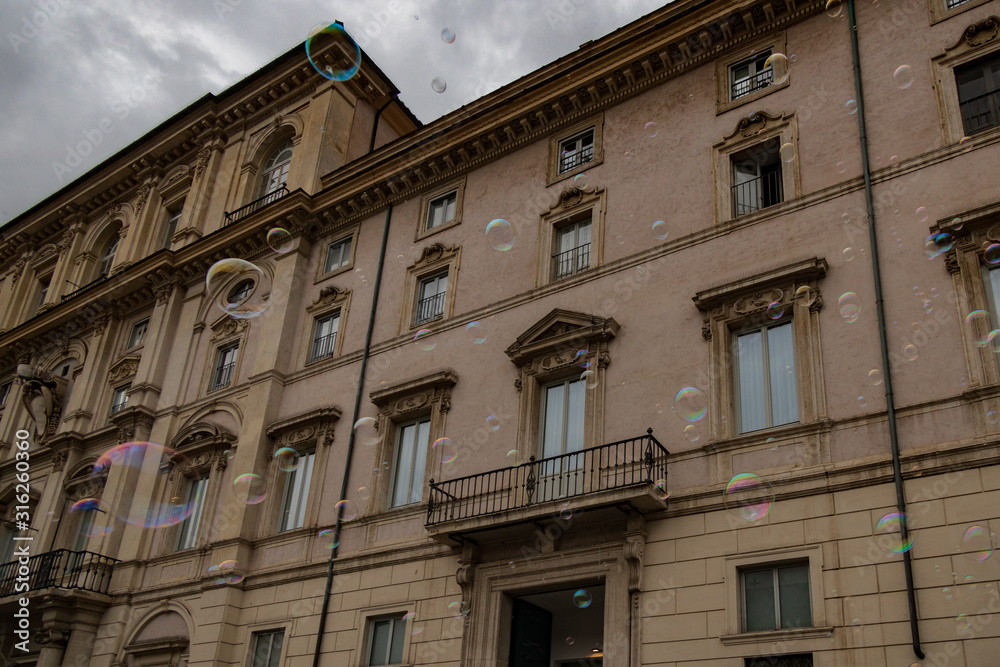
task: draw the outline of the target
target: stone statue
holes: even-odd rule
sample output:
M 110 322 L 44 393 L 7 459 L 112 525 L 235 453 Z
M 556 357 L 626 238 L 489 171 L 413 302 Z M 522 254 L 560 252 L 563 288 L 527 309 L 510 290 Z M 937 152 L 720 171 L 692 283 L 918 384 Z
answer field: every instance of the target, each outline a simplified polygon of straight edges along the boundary
M 65 379 L 52 376 L 50 372 L 21 363 L 17 369 L 17 375 L 22 381 L 22 401 L 32 420 L 32 431 L 37 445 L 56 432 L 61 415 L 61 397 L 66 387 Z

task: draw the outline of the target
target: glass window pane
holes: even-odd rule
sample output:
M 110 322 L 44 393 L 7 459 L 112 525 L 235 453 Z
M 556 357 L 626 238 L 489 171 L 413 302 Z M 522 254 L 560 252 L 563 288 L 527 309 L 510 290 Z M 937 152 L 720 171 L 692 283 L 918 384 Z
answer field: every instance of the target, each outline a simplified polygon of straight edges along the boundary
M 268 658 L 272 636 L 269 632 L 268 634 L 258 634 L 256 638 L 252 667 L 268 667 Z
M 272 636 L 271 649 L 268 663 L 268 667 L 278 667 L 280 663 L 281 652 L 283 644 L 283 632 L 273 633 Z
M 584 442 L 585 381 L 577 380 L 569 383 L 569 400 L 567 424 L 566 452 L 582 451 Z
M 564 384 L 559 384 L 547 388 L 545 398 L 545 409 L 543 429 L 543 458 L 548 458 L 562 453 L 563 439 Z
M 384 621 L 378 621 L 373 624 L 372 632 L 371 655 L 369 664 L 373 666 L 378 666 L 390 664 L 388 661 L 388 654 L 390 635 L 390 627 L 391 621 L 386 620 Z
M 994 320 L 994 326 L 1000 326 L 1000 298 L 1000 269 L 995 269 L 988 272 L 989 277 L 990 289 L 992 300 L 992 312 Z
M 399 435 L 399 441 L 395 461 L 395 476 L 392 500 L 392 506 L 407 505 L 410 492 L 409 482 L 412 477 L 412 471 L 416 430 L 416 425 L 411 424 L 402 428 Z
M 449 195 L 447 202 L 447 208 L 444 220 L 446 222 L 451 221 L 455 219 L 456 213 L 457 198 L 455 194 L 451 194 L 453 195 Z
M 741 432 L 747 432 L 761 429 L 767 426 L 765 413 L 766 407 L 764 392 L 762 334 L 758 331 L 737 337 L 738 359 L 738 385 L 740 397 Z
M 792 324 L 788 323 L 767 329 L 767 345 L 769 365 L 772 421 L 771 425 L 780 425 L 798 421 L 797 406 L 796 377 Z
M 415 503 L 421 502 L 422 495 L 428 444 L 429 432 L 429 421 L 423 421 L 418 424 L 414 457 L 413 473 L 410 482 L 410 486 L 409 503 Z
M 86 549 L 88 537 L 92 527 L 95 511 L 91 510 L 89 511 L 84 511 L 81 515 L 76 537 L 72 551 L 82 551 Z
M 743 573 L 744 587 L 745 630 L 749 632 L 772 630 L 776 629 L 775 614 L 775 605 L 773 584 L 774 570 L 766 570 Z
M 812 625 L 810 599 L 808 565 L 778 568 L 778 578 L 781 628 L 807 627 Z
M 402 663 L 402 654 L 406 621 L 403 619 L 394 619 L 393 626 L 391 644 L 391 649 L 389 653 L 389 658 L 390 664 L 398 664 Z

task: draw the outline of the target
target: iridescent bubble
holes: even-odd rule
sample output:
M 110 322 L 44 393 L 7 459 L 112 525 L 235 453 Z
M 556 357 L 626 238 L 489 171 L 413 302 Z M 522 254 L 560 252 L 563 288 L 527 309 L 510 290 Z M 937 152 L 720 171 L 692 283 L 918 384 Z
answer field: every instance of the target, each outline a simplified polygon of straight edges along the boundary
M 807 285 L 802 285 L 796 289 L 794 297 L 797 301 L 803 302 L 807 304 L 811 303 L 813 295 L 811 287 Z
M 925 313 L 930 314 L 933 310 L 933 302 L 929 299 L 925 299 L 922 304 L 922 308 Z
M 766 59 L 764 65 L 765 69 L 771 67 L 772 77 L 772 84 L 775 85 L 783 83 L 788 80 L 789 72 L 789 60 L 783 53 L 774 53 Z
M 836 169 L 838 173 L 842 174 L 846 172 L 846 164 L 842 161 L 840 161 L 836 163 Z
M 956 630 L 960 633 L 967 633 L 972 629 L 974 618 L 965 613 L 960 613 L 956 618 Z
M 500 251 L 507 251 L 513 248 L 515 237 L 513 227 L 507 220 L 501 219 L 494 219 L 486 226 L 486 235 L 493 249 Z
M 908 344 L 903 347 L 902 353 L 905 358 L 910 361 L 916 360 L 918 356 L 918 348 L 912 344 Z
M 667 500 L 670 494 L 667 487 L 667 483 L 666 479 L 660 479 L 655 482 L 653 490 L 654 494 L 661 500 Z
M 779 149 L 779 155 L 782 161 L 786 163 L 790 163 L 794 161 L 796 156 L 796 151 L 794 145 L 790 143 L 783 143 Z
M 318 533 L 319 542 L 324 549 L 331 550 L 335 548 L 339 545 L 339 535 L 334 529 L 324 529 Z
M 358 420 L 354 426 L 354 430 L 356 442 L 366 446 L 373 446 L 379 443 L 380 437 L 377 425 L 377 420 L 372 417 L 363 417 Z
M 341 515 L 342 521 L 350 521 L 356 518 L 357 514 L 357 511 L 353 502 L 346 499 L 342 499 L 335 504 L 335 508 Z
M 78 500 L 69 507 L 70 516 L 77 517 L 80 532 L 88 538 L 98 538 L 106 535 L 114 530 L 114 521 L 108 516 L 113 514 L 109 505 L 98 498 L 89 497 Z M 106 522 L 106 526 L 101 524 Z
M 842 0 L 827 0 L 826 5 L 826 14 L 832 18 L 835 18 L 841 15 L 843 8 L 843 4 Z
M 959 217 L 954 217 L 950 222 L 948 226 L 952 230 L 956 232 L 961 231 L 964 225 L 963 220 Z
M 992 330 L 989 313 L 984 310 L 975 310 L 966 315 L 965 322 L 971 333 L 975 344 L 980 347 L 986 346 L 989 342 L 989 335 Z
M 915 215 L 919 223 L 920 222 L 926 222 L 929 217 L 929 213 L 926 207 L 920 205 L 915 211 Z
M 972 148 L 971 143 L 972 139 L 968 136 L 964 136 L 963 138 L 958 141 L 959 145 L 964 147 L 962 152 L 967 152 Z
M 93 474 L 97 479 L 108 475 L 112 479 L 126 479 L 136 474 L 144 474 L 140 471 L 149 461 L 156 461 L 157 475 L 168 476 L 166 467 L 160 468 L 160 462 L 171 461 L 175 468 L 192 467 L 188 477 L 191 481 L 198 481 L 200 477 L 183 454 L 167 447 L 152 442 L 136 441 L 119 444 L 100 456 L 93 466 Z M 157 479 L 147 478 L 134 495 L 114 508 L 119 519 L 129 524 L 145 528 L 158 528 L 180 524 L 192 514 L 197 498 L 192 497 L 190 501 L 183 499 L 179 502 L 171 502 L 172 497 L 158 499 L 152 495 L 152 490 L 162 483 Z M 147 510 L 136 516 L 131 512 L 132 506 L 143 500 L 148 500 Z
M 220 564 L 209 567 L 207 572 L 217 574 L 218 576 L 214 583 L 218 585 L 235 584 L 239 583 L 244 580 L 244 575 L 234 571 L 237 565 L 237 560 L 223 560 Z
M 668 237 L 669 233 L 665 222 L 661 220 L 657 220 L 652 224 L 652 229 L 654 236 L 657 240 L 664 240 Z
M 432 449 L 440 459 L 441 463 L 448 464 L 453 462 L 457 459 L 458 451 L 451 439 L 446 437 L 442 437 L 434 441 L 432 445 Z
M 560 511 L 560 516 L 562 519 L 567 521 L 571 519 L 573 513 L 571 508 L 567 507 L 563 507 Z
M 774 493 L 769 483 L 752 473 L 741 473 L 736 475 L 728 482 L 724 495 L 724 503 L 728 511 L 734 516 L 740 519 L 753 522 L 758 521 L 766 516 L 770 510 L 774 499 Z
M 305 42 L 307 58 L 317 72 L 328 79 L 336 81 L 345 81 L 357 74 L 361 64 L 361 50 L 355 41 L 339 23 L 333 23 L 326 27 L 318 26 L 311 31 Z M 347 57 L 342 56 L 342 52 L 347 52 Z
M 566 644 L 571 646 L 575 643 L 575 639 L 571 636 L 567 636 L 565 640 Z
M 908 88 L 912 85 L 914 78 L 911 68 L 907 65 L 901 65 L 894 71 L 893 76 L 894 82 L 897 88 L 902 89 Z
M 371 496 L 371 492 L 369 488 L 365 486 L 358 487 L 358 497 L 363 500 L 368 500 Z
M 846 322 L 851 323 L 857 321 L 861 311 L 861 300 L 855 292 L 846 292 L 839 297 L 838 301 L 839 311 L 842 317 Z
M 858 396 L 857 401 L 860 407 L 865 408 L 863 407 L 867 407 L 867 399 L 862 395 L 863 396 Z
M 853 260 L 855 256 L 854 250 L 850 247 L 846 247 L 842 253 L 843 258 L 845 262 L 849 262 Z
M 961 549 L 966 558 L 974 562 L 980 563 L 984 562 L 992 556 L 998 545 L 998 535 L 982 525 L 973 525 L 966 529 L 962 540 Z
M 695 387 L 684 387 L 675 395 L 674 402 L 674 410 L 676 415 L 683 420 L 692 423 L 699 421 L 704 417 L 707 411 L 707 400 L 703 391 Z
M 518 450 L 512 449 L 506 454 L 506 458 L 508 462 L 508 464 L 514 467 L 520 465 L 520 456 Z
M 700 434 L 697 427 L 693 424 L 688 424 L 683 430 L 684 437 L 691 442 L 695 442 L 699 440 Z
M 649 138 L 653 138 L 657 136 L 658 131 L 657 128 L 656 123 L 651 121 L 646 123 L 644 127 L 646 133 Z
M 482 344 L 487 340 L 487 336 L 484 330 L 484 326 L 479 321 L 473 321 L 466 325 L 465 330 L 470 341 L 474 344 Z
M 249 504 L 258 504 L 266 498 L 267 492 L 267 486 L 265 480 L 256 474 L 250 473 L 247 473 L 237 476 L 233 483 L 233 492 L 238 502 Z
M 944 587 L 942 590 L 942 594 L 946 600 L 953 600 L 955 597 L 955 593 L 953 589 L 949 587 Z
M 858 108 L 857 101 L 853 98 L 848 100 L 845 104 L 846 109 L 849 114 L 855 114 Z
M 657 413 L 658 414 L 662 414 L 663 410 L 662 404 L 658 403 L 656 403 L 654 407 L 654 408 Z
M 630 160 L 632 156 L 631 152 L 629 151 L 625 151 L 623 155 L 626 160 Z
M 889 159 L 890 164 L 894 167 L 898 166 L 900 162 L 900 158 L 896 155 L 892 155 Z
M 769 304 L 766 310 L 768 317 L 775 320 L 779 319 L 783 316 L 784 312 L 784 306 L 780 302 L 774 301 Z
M 444 78 L 440 77 L 434 77 L 431 81 L 430 85 L 433 91 L 437 93 L 443 93 L 447 88 L 447 83 Z
M 591 363 L 589 355 L 589 350 L 585 349 L 582 349 L 577 351 L 574 357 L 574 363 L 581 367 L 586 369 L 590 367 Z
M 275 451 L 273 456 L 280 471 L 291 472 L 295 470 L 299 467 L 299 458 L 298 453 L 295 449 L 288 447 L 282 447 Z
M 599 379 L 597 373 L 592 370 L 586 370 L 580 375 L 580 380 L 583 381 L 586 389 L 595 389 L 599 384 Z
M 235 450 L 231 449 L 226 449 L 223 453 L 227 460 L 232 461 L 235 457 L 236 453 Z
M 984 252 L 984 259 L 988 264 L 993 265 L 1000 263 L 1000 244 L 993 243 L 987 247 Z
M 497 416 L 493 415 L 489 415 L 485 421 L 487 430 L 494 432 L 498 431 L 501 427 L 501 421 Z
M 883 374 L 881 370 L 877 369 L 873 369 L 868 372 L 868 379 L 871 384 L 875 386 L 882 384 L 883 380 Z
M 907 518 L 905 514 L 893 512 L 887 514 L 880 518 L 875 527 L 875 534 L 883 537 L 877 540 L 881 548 L 895 554 L 903 553 L 910 550 L 913 545 L 913 535 L 908 533 L 906 538 L 901 537 L 906 525 Z
M 574 176 L 573 183 L 576 188 L 582 189 L 586 189 L 588 182 L 588 178 L 586 173 L 581 173 Z
M 593 599 L 591 593 L 584 589 L 578 589 L 573 595 L 573 602 L 576 607 L 583 609 L 589 607 L 591 604 Z
M 424 351 L 432 351 L 436 346 L 436 339 L 433 338 L 431 330 L 425 329 L 420 329 L 415 335 L 413 340 L 417 347 Z
M 404 627 L 409 627 L 409 631 L 411 635 L 419 635 L 423 630 L 423 625 L 417 625 L 418 617 L 415 612 L 408 612 L 402 618 L 405 624 Z
M 268 231 L 266 238 L 268 244 L 271 249 L 280 254 L 284 254 L 288 252 L 292 249 L 292 242 L 293 238 L 290 232 L 282 228 L 274 228 Z
M 211 266 L 206 274 L 206 291 L 213 296 L 216 305 L 234 319 L 249 319 L 263 314 L 269 306 L 269 301 L 263 297 L 265 276 L 262 270 L 250 262 L 235 258 L 227 258 L 217 262 Z
M 445 27 L 441 32 L 441 38 L 445 43 L 450 44 L 454 43 L 456 36 L 455 32 L 449 27 Z
M 986 420 L 988 424 L 992 425 L 996 425 L 998 421 L 998 418 L 994 410 L 988 410 L 986 413 Z

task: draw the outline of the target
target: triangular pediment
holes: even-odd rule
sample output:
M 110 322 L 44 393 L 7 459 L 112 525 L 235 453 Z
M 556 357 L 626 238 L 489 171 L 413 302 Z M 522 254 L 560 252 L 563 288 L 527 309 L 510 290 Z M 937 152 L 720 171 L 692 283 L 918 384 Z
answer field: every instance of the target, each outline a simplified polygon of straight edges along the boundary
M 136 375 L 140 359 L 140 355 L 128 355 L 118 360 L 110 366 L 108 373 L 108 380 L 112 383 L 117 383 L 129 379 Z
M 514 363 L 519 365 L 529 358 L 559 350 L 574 347 L 585 350 L 592 342 L 611 340 L 617 333 L 620 325 L 612 318 L 606 318 L 582 312 L 554 309 L 528 329 L 507 349 L 506 353 Z

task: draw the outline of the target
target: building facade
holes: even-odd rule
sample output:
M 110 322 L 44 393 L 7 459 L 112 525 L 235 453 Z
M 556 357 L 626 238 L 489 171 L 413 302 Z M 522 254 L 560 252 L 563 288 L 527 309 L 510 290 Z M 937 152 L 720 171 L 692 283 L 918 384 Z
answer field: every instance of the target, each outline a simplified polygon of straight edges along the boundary
M 1000 55 L 1000 1 L 698 3 L 680 0 L 425 126 L 410 114 L 387 77 L 344 36 L 311 55 L 296 48 L 225 93 L 204 98 L 4 227 L 0 255 L 0 463 L 2 656 L 15 665 L 449 665 L 988 666 L 1000 655 L 1000 425 L 1000 332 Z M 31 615 L 27 635 L 17 635 L 22 597 Z

